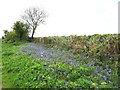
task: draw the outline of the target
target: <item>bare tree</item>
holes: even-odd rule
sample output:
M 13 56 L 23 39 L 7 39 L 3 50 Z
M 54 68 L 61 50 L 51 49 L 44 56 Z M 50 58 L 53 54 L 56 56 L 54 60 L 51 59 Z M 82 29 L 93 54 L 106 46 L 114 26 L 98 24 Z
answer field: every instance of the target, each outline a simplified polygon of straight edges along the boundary
M 26 10 L 25 11 L 23 15 L 21 16 L 23 20 L 25 20 L 30 26 L 32 30 L 32 34 L 31 39 L 33 39 L 34 34 L 37 27 L 41 24 L 45 23 L 45 19 L 47 16 L 46 12 L 45 11 L 40 9 L 41 8 L 36 7 L 32 7 Z

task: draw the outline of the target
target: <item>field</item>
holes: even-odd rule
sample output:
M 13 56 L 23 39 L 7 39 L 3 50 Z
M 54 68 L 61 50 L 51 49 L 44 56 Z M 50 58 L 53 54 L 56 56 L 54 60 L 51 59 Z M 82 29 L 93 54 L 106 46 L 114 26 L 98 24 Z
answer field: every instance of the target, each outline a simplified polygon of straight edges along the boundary
M 79 37 L 75 36 L 69 37 L 53 37 L 37 38 L 32 42 L 5 42 L 3 39 L 2 48 L 2 87 L 5 88 L 52 88 L 50 89 L 57 88 L 117 88 L 118 86 L 118 57 L 117 48 L 116 50 L 118 43 L 118 36 L 113 34 L 114 35 L 103 35 L 83 36 Z

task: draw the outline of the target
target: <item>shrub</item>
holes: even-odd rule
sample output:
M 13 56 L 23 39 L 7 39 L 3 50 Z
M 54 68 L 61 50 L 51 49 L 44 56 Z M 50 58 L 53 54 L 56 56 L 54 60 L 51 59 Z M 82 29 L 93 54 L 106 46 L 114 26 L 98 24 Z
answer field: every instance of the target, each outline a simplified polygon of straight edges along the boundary
M 28 39 L 29 25 L 20 21 L 16 21 L 16 23 L 14 23 L 13 29 L 17 35 L 17 37 L 21 40 Z
M 9 31 L 11 32 L 8 32 L 6 36 L 5 41 L 14 42 L 16 41 L 17 37 L 16 33 L 13 31 Z

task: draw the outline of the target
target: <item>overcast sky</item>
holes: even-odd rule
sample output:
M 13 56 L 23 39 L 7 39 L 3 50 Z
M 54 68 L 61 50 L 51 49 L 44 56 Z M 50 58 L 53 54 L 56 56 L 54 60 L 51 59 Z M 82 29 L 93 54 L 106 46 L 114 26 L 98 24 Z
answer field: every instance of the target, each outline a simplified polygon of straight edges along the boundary
M 106 34 L 111 33 L 109 34 L 118 33 L 118 1 L 120 0 L 1 0 L 0 5 L 0 36 L 4 35 L 2 30 L 5 29 L 10 30 L 8 31 L 12 30 L 11 28 L 16 21 L 21 20 L 20 14 L 21 15 L 22 15 L 24 11 L 28 8 L 32 6 L 37 6 L 44 9 L 49 15 L 47 19 L 46 20 L 46 25 L 42 25 L 42 23 L 36 30 L 35 36 L 41 37 L 42 36 L 48 36 L 67 35 L 82 35 L 101 34 Z

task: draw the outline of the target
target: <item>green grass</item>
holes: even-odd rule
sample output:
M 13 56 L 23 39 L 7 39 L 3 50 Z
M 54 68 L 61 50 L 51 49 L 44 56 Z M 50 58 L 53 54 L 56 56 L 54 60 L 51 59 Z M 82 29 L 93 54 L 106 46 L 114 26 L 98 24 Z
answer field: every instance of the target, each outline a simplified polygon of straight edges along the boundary
M 4 43 L 3 41 L 2 48 L 2 85 L 3 83 L 2 87 L 5 88 L 81 88 L 79 87 L 88 88 L 101 88 L 99 87 L 106 88 L 110 88 L 115 87 L 118 85 L 114 86 L 114 84 L 109 84 L 109 82 L 104 80 L 103 78 L 99 78 L 100 75 L 104 76 L 105 74 L 100 71 L 99 73 L 98 71 L 98 75 L 94 73 L 95 67 L 91 66 L 87 66 L 81 65 L 84 64 L 86 64 L 92 61 L 86 59 L 82 64 L 80 65 L 75 67 L 63 62 L 57 62 L 57 59 L 53 60 L 53 62 L 49 64 L 44 60 L 39 60 L 31 55 L 28 54 L 20 50 L 22 46 L 27 46 L 30 44 L 18 43 Z M 117 76 L 117 68 L 113 69 L 113 73 L 111 74 L 112 78 L 108 76 L 108 80 L 115 80 L 113 83 L 118 83 L 116 82 Z M 100 62 L 100 66 L 101 65 L 105 66 L 110 63 L 108 63 L 105 65 L 104 65 L 105 63 Z M 81 56 L 76 59 L 81 60 Z M 55 59 L 53 58 L 48 58 L 48 60 L 51 59 Z M 65 85 L 66 81 L 68 83 Z M 66 52 L 68 55 L 68 56 L 70 55 Z M 62 74 L 65 73 L 67 74 Z M 41 56 L 40 58 L 42 58 Z M 47 70 L 48 69 L 50 70 Z
M 1 73 L 2 69 L 2 39 L 0 37 L 0 88 L 2 88 L 2 71 Z
M 14 54 L 17 49 L 18 48 L 14 48 L 16 47 L 11 44 L 6 44 L 8 43 L 4 44 L 3 43 L 2 52 L 2 60 L 5 60 L 3 61 L 2 62 L 3 66 L 2 64 L 2 87 L 5 88 L 10 88 L 14 87 L 14 84 L 12 84 L 12 79 L 16 76 L 15 75 L 14 73 L 8 73 L 7 74 L 6 69 L 4 65 L 7 65 L 5 64 L 9 65 L 11 64 L 7 61 L 12 59 L 11 58 L 10 55 L 11 57 L 13 53 Z M 12 76 L 13 78 L 11 78 Z M 4 61 L 5 61 L 5 62 L 4 63 Z
M 23 67 L 24 67 L 24 64 L 20 64 L 25 61 L 23 60 L 29 60 L 30 62 L 30 59 L 34 59 L 32 57 L 27 55 L 27 54 L 22 53 L 20 54 L 16 54 L 16 52 L 17 52 L 21 49 L 17 47 L 28 45 L 27 44 L 13 45 L 15 44 L 7 43 L 3 43 L 2 48 L 2 61 L 3 59 L 2 64 L 3 64 L 2 67 L 2 87 L 5 88 L 16 88 L 16 87 L 13 82 L 14 80 L 18 75 L 17 69 L 18 70 Z M 20 63 L 15 63 L 18 62 Z

